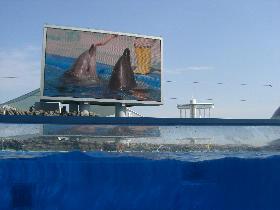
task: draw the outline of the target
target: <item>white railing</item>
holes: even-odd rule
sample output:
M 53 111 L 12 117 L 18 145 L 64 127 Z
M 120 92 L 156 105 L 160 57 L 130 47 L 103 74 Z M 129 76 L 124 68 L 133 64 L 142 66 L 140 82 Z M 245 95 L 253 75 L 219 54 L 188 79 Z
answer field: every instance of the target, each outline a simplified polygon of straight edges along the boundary
M 144 117 L 144 116 L 128 108 L 126 108 L 126 116 L 129 117 Z

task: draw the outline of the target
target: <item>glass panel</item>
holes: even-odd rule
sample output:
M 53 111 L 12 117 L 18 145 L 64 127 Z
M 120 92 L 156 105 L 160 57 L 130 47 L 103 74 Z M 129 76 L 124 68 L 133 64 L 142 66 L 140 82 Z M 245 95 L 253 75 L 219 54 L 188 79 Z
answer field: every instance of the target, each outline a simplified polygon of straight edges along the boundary
M 2 124 L 0 126 L 1 150 L 48 151 L 70 151 L 74 150 L 89 151 L 138 151 L 157 152 L 161 151 L 168 152 L 211 151 L 218 150 L 223 151 L 227 150 L 234 151 L 250 150 L 257 151 L 278 150 L 280 142 L 280 126 L 131 126 L 109 125 L 74 125 L 28 124 Z

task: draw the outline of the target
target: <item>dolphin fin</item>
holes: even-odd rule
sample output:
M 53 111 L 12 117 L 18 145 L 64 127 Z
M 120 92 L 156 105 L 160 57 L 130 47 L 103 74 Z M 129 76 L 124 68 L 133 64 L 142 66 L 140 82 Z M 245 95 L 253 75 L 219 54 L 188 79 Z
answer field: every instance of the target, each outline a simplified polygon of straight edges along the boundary
M 136 87 L 137 86 L 136 83 L 133 70 L 132 70 L 130 58 L 130 50 L 127 48 L 126 48 L 123 53 L 123 54 L 119 59 L 115 65 L 109 82 L 109 88 L 112 90 L 130 90 Z

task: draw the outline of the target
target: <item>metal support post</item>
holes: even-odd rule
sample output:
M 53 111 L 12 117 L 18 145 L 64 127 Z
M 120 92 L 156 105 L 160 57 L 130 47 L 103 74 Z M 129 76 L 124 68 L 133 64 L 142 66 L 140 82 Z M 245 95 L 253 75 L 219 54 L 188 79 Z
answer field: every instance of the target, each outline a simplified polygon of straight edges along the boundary
M 126 105 L 124 104 L 119 103 L 115 104 L 115 117 L 126 117 Z

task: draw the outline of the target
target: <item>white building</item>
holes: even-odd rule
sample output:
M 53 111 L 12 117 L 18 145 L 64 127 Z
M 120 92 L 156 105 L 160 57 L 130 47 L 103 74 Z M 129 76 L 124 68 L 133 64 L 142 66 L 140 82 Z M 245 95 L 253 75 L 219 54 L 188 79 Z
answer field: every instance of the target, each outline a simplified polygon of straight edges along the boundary
M 189 104 L 178 104 L 177 107 L 179 109 L 180 113 L 180 118 L 187 118 L 187 110 L 189 110 L 189 117 L 192 118 L 206 118 L 206 117 L 210 118 L 211 116 L 211 109 L 215 108 L 213 103 L 199 103 L 195 100 L 197 99 L 191 99 Z

